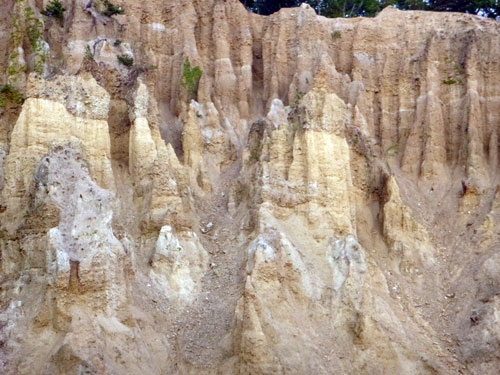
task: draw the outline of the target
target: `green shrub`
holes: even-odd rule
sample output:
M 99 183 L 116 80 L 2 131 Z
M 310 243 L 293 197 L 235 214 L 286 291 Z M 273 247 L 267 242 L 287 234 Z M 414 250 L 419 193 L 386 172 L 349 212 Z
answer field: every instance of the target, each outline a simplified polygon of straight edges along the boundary
M 118 55 L 117 58 L 120 64 L 124 65 L 125 66 L 130 67 L 132 66 L 134 62 L 133 58 L 127 55 L 123 54 L 122 55 Z
M 63 6 L 60 0 L 51 0 L 49 4 L 46 7 L 41 13 L 46 16 L 50 17 L 54 17 L 62 20 L 63 18 L 63 13 L 66 9 Z
M 447 80 L 443 80 L 443 83 L 447 85 L 450 85 L 458 83 L 458 81 L 454 79 L 445 79 Z
M 113 44 L 116 48 L 117 47 L 121 45 L 122 43 L 123 42 L 119 39 L 116 39 Z
M 197 94 L 200 79 L 202 75 L 202 71 L 198 65 L 192 68 L 188 57 L 186 59 L 183 66 L 181 86 L 185 88 L 188 92 L 193 95 Z
M 124 11 L 122 7 L 113 4 L 108 0 L 103 0 L 104 10 L 100 11 L 101 14 L 105 16 L 110 17 L 117 14 L 124 14 Z

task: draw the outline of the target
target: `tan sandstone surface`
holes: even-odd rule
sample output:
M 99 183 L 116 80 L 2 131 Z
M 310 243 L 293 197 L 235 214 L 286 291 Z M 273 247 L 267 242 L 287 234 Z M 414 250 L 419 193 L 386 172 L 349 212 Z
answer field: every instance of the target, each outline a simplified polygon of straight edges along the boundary
M 0 374 L 498 374 L 500 370 L 500 216 L 499 165 L 500 83 L 500 29 L 496 21 L 463 14 L 403 12 L 388 7 L 375 18 L 329 19 L 319 16 L 308 6 L 286 9 L 267 17 L 251 14 L 236 0 L 114 0 L 126 13 L 107 18 L 98 12 L 98 0 L 66 0 L 63 21 L 40 15 L 49 0 L 3 0 L 0 5 L 0 83 L 13 86 L 25 99 L 21 104 L 8 99 L 0 109 Z M 181 84 L 184 59 L 203 70 L 197 94 L 189 94 Z M 135 58 L 132 68 L 120 64 L 116 58 L 123 53 Z M 41 33 L 33 44 L 33 29 L 38 23 Z

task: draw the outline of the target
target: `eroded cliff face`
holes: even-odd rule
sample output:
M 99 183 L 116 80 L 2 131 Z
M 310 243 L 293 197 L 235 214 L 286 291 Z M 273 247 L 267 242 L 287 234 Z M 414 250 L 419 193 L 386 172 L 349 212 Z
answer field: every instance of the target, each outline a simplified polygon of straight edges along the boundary
M 237 0 L 117 1 L 126 14 L 106 18 L 96 10 L 98 1 L 65 1 L 64 21 L 39 15 L 48 0 L 6 0 L 0 6 L 0 64 L 3 81 L 24 96 L 24 103 L 5 91 L 0 114 L 0 373 L 14 374 L 496 374 L 500 365 L 500 271 L 498 163 L 500 108 L 500 33 L 496 22 L 469 15 L 385 10 L 374 19 L 325 19 L 305 5 L 264 17 L 248 13 Z M 195 100 L 180 84 L 185 57 L 204 71 Z M 123 53 L 134 57 L 134 67 L 121 66 L 116 58 Z

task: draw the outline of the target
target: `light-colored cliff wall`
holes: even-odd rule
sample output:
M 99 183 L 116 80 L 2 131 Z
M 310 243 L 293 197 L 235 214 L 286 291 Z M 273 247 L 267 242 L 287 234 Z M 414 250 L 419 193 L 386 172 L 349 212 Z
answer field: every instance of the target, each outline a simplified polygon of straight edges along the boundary
M 247 12 L 237 0 L 118 1 L 126 13 L 107 18 L 98 12 L 98 1 L 63 1 L 66 10 L 62 22 L 39 14 L 47 0 L 6 0 L 0 6 L 0 78 L 24 95 L 21 102 L 8 97 L 0 110 L 0 373 L 14 374 L 496 374 L 500 362 L 498 233 L 500 216 L 498 173 L 500 89 L 500 37 L 496 21 L 463 14 L 403 12 L 388 8 L 373 19 L 325 19 L 306 5 L 263 17 Z M 203 70 L 197 94 L 188 93 L 181 83 L 184 59 Z M 126 67 L 116 60 L 121 53 L 134 57 L 134 66 Z M 29 24 L 40 28 L 35 45 L 30 41 Z

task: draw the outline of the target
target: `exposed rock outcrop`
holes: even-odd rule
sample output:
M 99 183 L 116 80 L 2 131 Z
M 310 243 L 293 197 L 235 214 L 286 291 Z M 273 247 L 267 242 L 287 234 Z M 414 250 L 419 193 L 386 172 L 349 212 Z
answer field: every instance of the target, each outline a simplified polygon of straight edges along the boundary
M 237 0 L 116 1 L 126 13 L 109 17 L 99 12 L 100 1 L 64 1 L 64 20 L 55 20 L 40 13 L 47 0 L 7 0 L 0 4 L 0 84 L 10 84 L 0 95 L 0 166 L 0 374 L 497 374 L 499 365 L 499 255 L 500 191 L 498 185 L 500 99 L 500 34 L 495 21 L 464 14 L 402 12 L 389 7 L 372 19 L 329 19 L 318 16 L 308 5 L 284 10 L 265 18 L 248 12 Z M 203 71 L 195 93 L 181 85 L 185 59 Z M 132 67 L 118 62 L 117 55 L 133 57 Z

